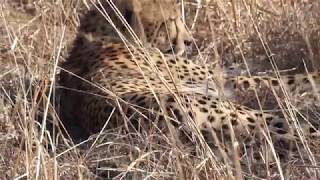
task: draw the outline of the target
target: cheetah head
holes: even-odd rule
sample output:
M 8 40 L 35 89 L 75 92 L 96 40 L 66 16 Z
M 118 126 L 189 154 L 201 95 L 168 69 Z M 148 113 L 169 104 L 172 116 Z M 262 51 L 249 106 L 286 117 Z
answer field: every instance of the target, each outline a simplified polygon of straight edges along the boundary
M 185 50 L 185 46 L 191 42 L 191 37 L 187 31 L 181 19 L 179 8 L 175 0 L 118 0 L 116 1 L 105 1 L 97 2 L 93 8 L 88 13 L 84 15 L 80 22 L 80 27 L 79 31 L 86 34 L 90 33 L 90 36 L 99 38 L 104 37 L 119 37 L 120 33 L 131 42 L 137 42 L 138 38 L 142 44 L 158 48 L 163 52 L 173 51 L 178 54 L 182 54 Z M 130 31 L 133 30 L 134 34 Z
M 179 7 L 175 1 L 176 0 L 142 0 L 141 3 L 142 10 L 140 13 L 141 21 L 143 25 L 146 38 L 146 41 L 150 43 L 154 46 L 158 48 L 163 52 L 171 51 L 173 50 L 179 54 L 183 53 L 185 49 L 185 45 L 188 45 L 191 41 L 191 37 L 187 31 L 183 22 L 182 21 L 180 12 Z

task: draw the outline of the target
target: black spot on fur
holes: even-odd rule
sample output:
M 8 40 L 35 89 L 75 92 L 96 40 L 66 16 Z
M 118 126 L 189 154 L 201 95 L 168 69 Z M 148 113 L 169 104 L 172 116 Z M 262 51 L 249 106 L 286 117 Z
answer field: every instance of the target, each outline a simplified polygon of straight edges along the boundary
M 108 50 L 109 55 L 111 56 L 115 55 L 113 56 L 116 56 L 118 52 L 118 50 L 117 50 L 112 47 L 111 46 Z M 107 48 L 106 47 L 106 49 L 107 49 Z
M 115 61 L 119 59 L 118 57 L 112 57 L 108 60 L 113 61 Z
M 120 61 L 116 61 L 113 63 L 120 65 L 124 64 L 124 62 Z
M 213 104 L 211 104 L 210 107 L 214 109 L 218 108 L 217 107 L 217 105 Z
M 209 117 L 208 115 L 208 120 L 211 124 L 212 123 L 215 121 L 215 117 L 210 115 Z
M 237 120 L 236 119 L 232 119 L 231 122 L 231 123 L 233 126 L 237 126 L 239 124 Z
M 131 59 L 133 57 L 129 54 L 126 54 L 125 57 L 127 59 Z
M 253 118 L 249 117 L 247 117 L 247 120 L 251 123 L 255 123 L 255 120 Z
M 162 61 L 158 60 L 160 61 L 158 61 L 155 63 L 159 66 L 162 65 Z
M 105 47 L 103 50 L 109 53 L 114 50 L 113 46 L 107 46 L 109 47 Z
M 199 101 L 198 99 L 198 103 L 204 105 L 206 104 L 206 101 L 200 99 Z
M 214 111 L 218 114 L 223 114 L 223 111 L 219 110 L 221 109 L 217 109 Z
M 260 78 L 254 78 L 255 83 L 259 84 L 261 82 Z
M 167 100 L 167 102 L 171 103 L 175 102 L 174 97 L 173 96 L 169 96 Z
M 125 87 L 121 84 L 116 84 L 115 88 L 116 87 L 117 88 L 121 88 Z
M 175 127 L 177 127 L 175 128 L 179 127 L 179 123 L 173 120 L 171 120 L 171 124 Z
M 205 100 L 209 100 L 210 102 L 211 98 L 207 96 L 202 96 L 202 99 Z
M 193 82 L 195 82 L 195 79 L 193 78 L 189 78 L 188 81 Z
M 179 110 L 180 109 L 174 109 L 173 112 L 175 116 L 179 122 L 182 122 L 183 119 L 181 114 Z
M 288 80 L 287 84 L 288 82 L 288 85 L 290 85 L 294 84 L 295 80 L 293 79 L 289 79 L 291 80 Z
M 169 62 L 173 64 L 176 64 L 176 61 L 174 59 L 170 59 Z
M 128 54 L 128 51 L 126 51 L 127 49 L 122 46 L 119 46 L 118 49 L 118 51 L 125 51 L 122 53 L 127 54 Z
M 207 113 L 208 111 L 208 109 L 206 108 L 200 108 L 200 112 L 202 112 Z
M 237 112 L 243 115 L 246 113 L 242 111 L 239 111 Z
M 122 64 L 120 67 L 123 69 L 128 69 L 128 66 L 126 64 Z
M 188 114 L 192 120 L 193 118 L 194 120 L 194 116 L 192 112 L 190 111 L 189 110 Z

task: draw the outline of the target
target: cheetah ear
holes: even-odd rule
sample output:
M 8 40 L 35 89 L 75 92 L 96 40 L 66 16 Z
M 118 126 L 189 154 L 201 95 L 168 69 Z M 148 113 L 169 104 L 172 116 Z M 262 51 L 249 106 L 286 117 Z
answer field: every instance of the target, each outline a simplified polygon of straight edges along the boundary
M 131 22 L 128 22 L 133 30 L 137 36 L 142 42 L 143 44 L 146 43 L 147 39 L 146 41 L 146 35 L 144 30 L 144 26 L 143 25 L 140 17 L 139 14 L 135 14 L 132 16 L 131 17 L 129 21 Z
M 130 26 L 136 34 L 139 39 L 144 43 L 146 42 L 146 37 L 144 29 L 142 22 L 141 17 L 142 6 L 140 0 L 123 0 L 126 1 L 121 3 L 125 3 L 124 7 L 123 12 L 122 11 L 124 17 Z

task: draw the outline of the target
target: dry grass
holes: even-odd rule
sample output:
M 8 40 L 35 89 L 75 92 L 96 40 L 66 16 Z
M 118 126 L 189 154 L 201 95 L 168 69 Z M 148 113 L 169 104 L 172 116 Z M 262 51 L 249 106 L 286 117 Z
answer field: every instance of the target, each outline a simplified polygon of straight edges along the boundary
M 87 7 L 76 0 L 65 1 L 39 0 L 0 0 L 0 131 L 0 179 L 94 179 L 97 175 L 128 179 L 217 179 L 221 178 L 232 179 L 240 169 L 234 169 L 216 160 L 201 142 L 196 142 L 196 147 L 178 146 L 169 141 L 165 136 L 151 133 L 147 135 L 134 133 L 124 135 L 115 130 L 85 139 L 81 137 L 82 133 L 74 126 L 70 135 L 77 138 L 72 139 L 60 128 L 54 126 L 61 123 L 54 109 L 55 103 L 51 103 L 43 92 L 50 91 L 50 95 L 55 99 L 54 85 L 51 80 L 55 77 L 58 62 L 64 61 L 79 24 L 79 16 Z M 192 32 L 198 47 L 192 47 L 188 52 L 189 57 L 200 63 L 210 63 L 217 61 L 227 66 L 239 64 L 238 68 L 229 74 L 239 74 L 250 70 L 251 75 L 272 70 L 294 69 L 291 73 L 305 71 L 306 66 L 310 72 L 320 68 L 320 2 L 310 0 L 302 1 L 261 0 L 253 1 L 210 1 L 209 5 L 202 2 L 200 7 L 196 0 L 185 1 L 184 7 L 187 25 Z M 307 152 L 310 160 L 304 161 L 299 156 L 285 166 L 284 175 L 294 179 L 319 179 L 320 175 L 319 164 L 320 140 L 315 138 L 306 140 L 307 150 L 301 150 L 302 154 Z M 277 167 L 270 168 L 263 165 L 255 170 L 267 169 L 269 179 L 281 179 Z M 245 176 L 253 178 L 255 169 L 250 169 Z M 319 114 L 314 110 L 313 115 L 314 119 L 319 120 Z M 189 152 L 195 152 L 196 156 Z

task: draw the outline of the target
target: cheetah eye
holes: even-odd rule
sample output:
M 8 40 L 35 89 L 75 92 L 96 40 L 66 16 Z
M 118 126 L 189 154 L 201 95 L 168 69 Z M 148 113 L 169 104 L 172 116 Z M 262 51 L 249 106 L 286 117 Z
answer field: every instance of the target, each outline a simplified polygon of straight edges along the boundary
M 177 18 L 174 16 L 170 16 L 169 19 L 171 21 L 173 21 Z

